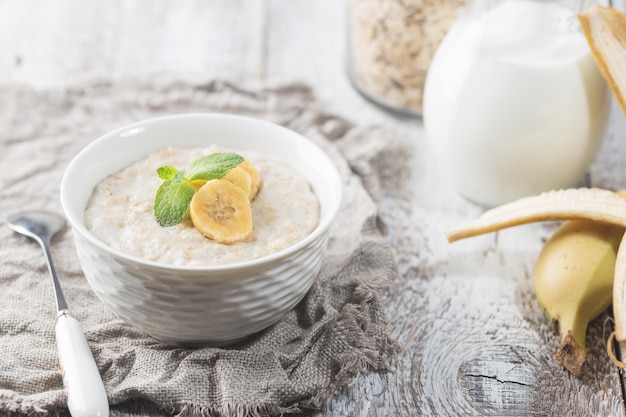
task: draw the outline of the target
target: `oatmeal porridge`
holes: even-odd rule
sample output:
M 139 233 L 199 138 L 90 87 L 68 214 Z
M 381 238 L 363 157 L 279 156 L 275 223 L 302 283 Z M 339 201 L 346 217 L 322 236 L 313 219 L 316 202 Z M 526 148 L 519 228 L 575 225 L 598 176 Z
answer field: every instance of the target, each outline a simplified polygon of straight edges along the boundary
M 127 254 L 148 260 L 167 264 L 197 266 L 219 265 L 255 259 L 275 253 L 292 245 L 310 234 L 318 225 L 320 213 L 319 202 L 308 181 L 287 164 L 268 155 L 253 152 L 241 153 L 259 171 L 262 181 L 261 189 L 251 203 L 254 228 L 248 241 L 229 244 L 222 244 L 205 237 L 196 229 L 188 215 L 177 226 L 161 227 L 153 215 L 155 195 L 162 182 L 157 173 L 157 168 L 169 165 L 181 170 L 187 168 L 195 160 L 207 154 L 231 151 L 213 146 L 214 147 L 190 149 L 171 147 L 157 152 L 106 178 L 96 186 L 86 208 L 85 217 L 86 226 L 96 237 L 111 247 Z

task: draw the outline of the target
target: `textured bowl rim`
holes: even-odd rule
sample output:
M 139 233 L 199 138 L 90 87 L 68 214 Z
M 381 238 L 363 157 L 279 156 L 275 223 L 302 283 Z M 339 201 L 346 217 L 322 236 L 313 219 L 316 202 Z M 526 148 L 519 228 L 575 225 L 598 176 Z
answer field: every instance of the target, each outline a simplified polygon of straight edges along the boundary
M 325 151 L 316 144 L 299 133 L 278 124 L 257 118 L 235 114 L 214 112 L 190 112 L 150 118 L 138 121 L 112 130 L 96 138 L 80 150 L 71 160 L 65 170 L 61 181 L 60 190 L 61 204 L 66 217 L 72 229 L 95 246 L 119 259 L 151 268 L 173 271 L 198 272 L 220 272 L 253 269 L 265 264 L 276 262 L 301 250 L 309 245 L 327 231 L 334 220 L 340 208 L 343 194 L 341 176 L 336 166 Z M 69 182 L 69 175 L 84 156 L 93 147 L 123 132 L 131 131 L 139 126 L 166 121 L 170 119 L 195 118 L 198 117 L 221 118 L 245 121 L 271 127 L 283 131 L 294 140 L 298 141 L 318 151 L 328 162 L 336 183 L 334 189 L 334 205 L 327 207 L 327 215 L 323 217 L 317 227 L 308 235 L 299 241 L 288 247 L 272 254 L 255 259 L 240 262 L 217 265 L 191 266 L 169 264 L 152 261 L 128 254 L 107 245 L 91 233 L 81 220 L 77 219 L 68 208 L 70 195 Z

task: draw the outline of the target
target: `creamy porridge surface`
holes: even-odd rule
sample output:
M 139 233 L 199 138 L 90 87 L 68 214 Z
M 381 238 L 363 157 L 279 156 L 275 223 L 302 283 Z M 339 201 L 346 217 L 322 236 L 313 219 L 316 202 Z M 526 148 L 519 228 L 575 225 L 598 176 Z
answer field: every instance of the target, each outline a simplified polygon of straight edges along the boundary
M 127 254 L 152 261 L 177 265 L 203 266 L 224 264 L 259 258 L 281 250 L 304 238 L 318 226 L 320 211 L 319 202 L 308 181 L 287 164 L 268 155 L 250 152 L 238 152 L 252 163 L 260 173 L 262 182 L 261 190 L 252 203 L 254 232 L 248 241 L 229 245 L 217 243 L 205 237 L 196 229 L 188 218 L 178 225 L 165 228 L 158 224 L 153 213 L 154 198 L 157 190 L 162 183 L 156 172 L 157 168 L 168 165 L 181 169 L 188 168 L 194 160 L 210 153 L 230 150 L 214 147 L 189 149 L 170 147 L 157 152 L 106 178 L 95 187 L 85 213 L 86 226 L 94 235 L 108 245 Z

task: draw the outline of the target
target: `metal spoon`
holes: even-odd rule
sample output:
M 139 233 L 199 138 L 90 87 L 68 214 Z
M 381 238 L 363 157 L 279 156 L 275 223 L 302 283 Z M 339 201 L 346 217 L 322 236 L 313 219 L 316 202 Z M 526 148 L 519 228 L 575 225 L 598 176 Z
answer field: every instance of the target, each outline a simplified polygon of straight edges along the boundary
M 44 211 L 25 211 L 8 217 L 7 224 L 10 228 L 19 233 L 35 239 L 43 249 L 53 284 L 57 310 L 57 321 L 55 327 L 55 331 L 61 370 L 65 389 L 66 389 L 68 409 L 73 417 L 107 417 L 109 413 L 109 407 L 105 389 L 97 367 L 83 332 L 78 322 L 70 313 L 59 282 L 52 260 L 50 249 L 50 241 L 53 235 L 65 227 L 65 219 L 57 214 Z

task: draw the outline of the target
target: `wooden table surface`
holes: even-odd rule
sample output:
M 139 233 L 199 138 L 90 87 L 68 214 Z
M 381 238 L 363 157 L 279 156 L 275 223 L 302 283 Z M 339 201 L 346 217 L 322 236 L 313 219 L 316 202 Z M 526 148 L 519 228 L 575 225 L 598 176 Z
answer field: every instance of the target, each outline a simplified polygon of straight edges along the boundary
M 484 210 L 459 197 L 449 186 L 432 155 L 432 147 L 419 120 L 400 119 L 373 106 L 353 89 L 346 74 L 346 2 L 339 0 L 110 0 L 106 1 L 84 0 L 0 0 L 0 82 L 21 82 L 38 87 L 55 87 L 93 76 L 121 79 L 161 75 L 197 82 L 219 78 L 244 83 L 270 80 L 304 82 L 312 86 L 324 108 L 362 125 L 382 124 L 393 130 L 399 139 L 412 147 L 403 196 L 386 193 L 381 215 L 389 227 L 389 241 L 394 245 L 413 246 L 400 271 L 400 277 L 384 299 L 393 335 L 404 347 L 393 373 L 362 375 L 332 398 L 316 416 L 514 416 L 581 415 L 623 416 L 621 377 L 604 350 L 610 324 L 606 314 L 592 323 L 588 336 L 589 359 L 578 379 L 556 365 L 552 357 L 559 343 L 534 296 L 531 279 L 534 263 L 542 245 L 557 224 L 534 224 L 449 245 L 445 239 L 444 230 L 478 216 Z M 613 189 L 625 188 L 626 124 L 620 112 L 614 110 L 607 140 L 583 184 Z M 146 415 L 146 409 L 114 408 L 113 415 Z

